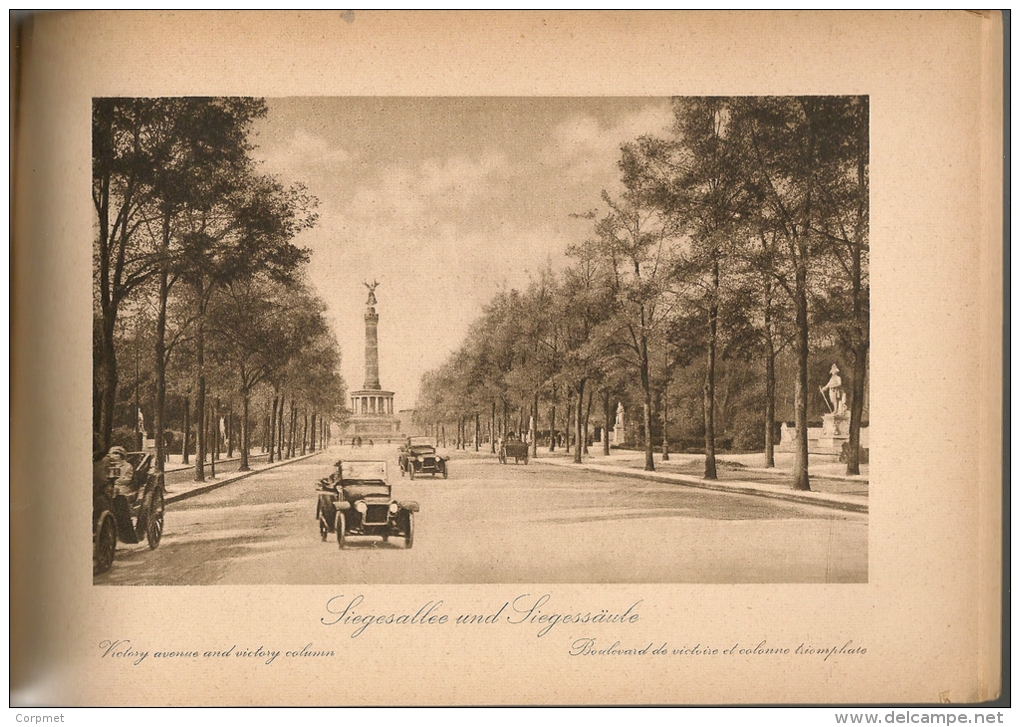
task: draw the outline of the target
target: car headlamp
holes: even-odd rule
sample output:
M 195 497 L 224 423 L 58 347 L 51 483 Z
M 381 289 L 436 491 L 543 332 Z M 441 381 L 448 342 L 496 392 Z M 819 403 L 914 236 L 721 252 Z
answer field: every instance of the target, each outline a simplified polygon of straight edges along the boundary
M 399 509 L 399 507 L 396 502 L 392 502 L 389 506 L 389 512 L 392 514 L 396 514 Z
M 358 500 L 355 504 L 355 508 L 359 513 L 363 514 L 367 512 L 367 505 L 364 500 Z

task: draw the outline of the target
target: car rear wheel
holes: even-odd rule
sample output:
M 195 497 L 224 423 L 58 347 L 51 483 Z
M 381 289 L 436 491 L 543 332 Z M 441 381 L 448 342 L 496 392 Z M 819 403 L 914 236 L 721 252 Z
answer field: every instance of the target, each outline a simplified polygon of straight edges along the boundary
M 94 547 L 93 562 L 93 575 L 104 573 L 110 569 L 114 559 L 117 541 L 116 526 L 112 514 L 107 513 L 102 518 Z
M 163 491 L 157 488 L 152 493 L 150 500 L 146 525 L 146 535 L 148 544 L 151 549 L 156 549 L 160 543 L 164 525 L 164 513 L 165 509 Z
M 336 530 L 338 545 L 339 549 L 344 549 L 346 544 L 346 523 L 345 516 L 342 512 L 338 512 L 336 518 Z
M 414 535 L 414 518 L 413 513 L 409 511 L 405 511 L 405 521 L 404 525 L 405 537 L 405 548 L 408 549 L 412 548 Z

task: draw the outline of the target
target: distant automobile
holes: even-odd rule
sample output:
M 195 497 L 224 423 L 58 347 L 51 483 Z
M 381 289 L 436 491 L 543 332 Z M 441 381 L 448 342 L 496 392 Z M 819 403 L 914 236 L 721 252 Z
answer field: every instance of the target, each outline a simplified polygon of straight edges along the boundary
M 344 549 L 350 536 L 380 536 L 385 542 L 392 536 L 403 537 L 405 548 L 412 548 L 414 535 L 414 514 L 420 510 L 416 502 L 394 500 L 386 476 L 386 461 L 344 461 L 336 462 L 334 473 L 317 483 L 318 498 L 316 515 L 322 540 L 327 541 L 330 533 L 336 533 L 339 548 Z
M 402 477 L 406 472 L 412 480 L 419 474 L 429 474 L 434 475 L 441 474 L 444 479 L 448 477 L 448 458 L 437 454 L 435 447 L 431 445 L 426 437 L 411 437 L 398 449 L 398 464 Z
M 530 445 L 526 442 L 514 440 L 509 440 L 500 444 L 497 455 L 500 463 L 506 464 L 510 456 L 514 458 L 515 463 L 523 462 L 526 466 L 529 461 L 529 455 Z

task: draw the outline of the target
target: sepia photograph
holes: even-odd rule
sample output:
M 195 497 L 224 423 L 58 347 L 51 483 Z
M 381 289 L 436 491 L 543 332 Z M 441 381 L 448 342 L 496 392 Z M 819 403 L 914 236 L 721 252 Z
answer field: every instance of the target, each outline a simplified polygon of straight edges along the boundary
M 94 572 L 96 584 L 141 585 L 384 583 L 868 582 L 869 106 L 865 96 L 641 98 L 97 98 L 93 100 L 94 304 Z
M 33 13 L 12 24 L 11 481 L 11 701 L 23 715 L 55 717 L 63 707 L 310 707 L 690 705 L 826 705 L 976 705 L 1004 695 L 1003 470 L 1002 342 L 1003 20 L 1001 12 L 462 11 L 85 12 Z

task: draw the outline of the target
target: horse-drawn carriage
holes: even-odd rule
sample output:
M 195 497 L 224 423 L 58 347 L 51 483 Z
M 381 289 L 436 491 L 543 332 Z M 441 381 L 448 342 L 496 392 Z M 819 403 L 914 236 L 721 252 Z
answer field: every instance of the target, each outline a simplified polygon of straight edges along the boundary
M 98 574 L 106 572 L 112 565 L 118 540 L 128 544 L 136 544 L 146 539 L 151 550 L 158 547 L 163 532 L 165 488 L 163 473 L 152 471 L 153 454 L 144 452 L 133 452 L 124 454 L 124 461 L 133 468 L 130 487 L 118 488 L 114 485 L 122 475 L 121 465 L 110 465 L 102 477 L 93 478 L 93 573 Z

